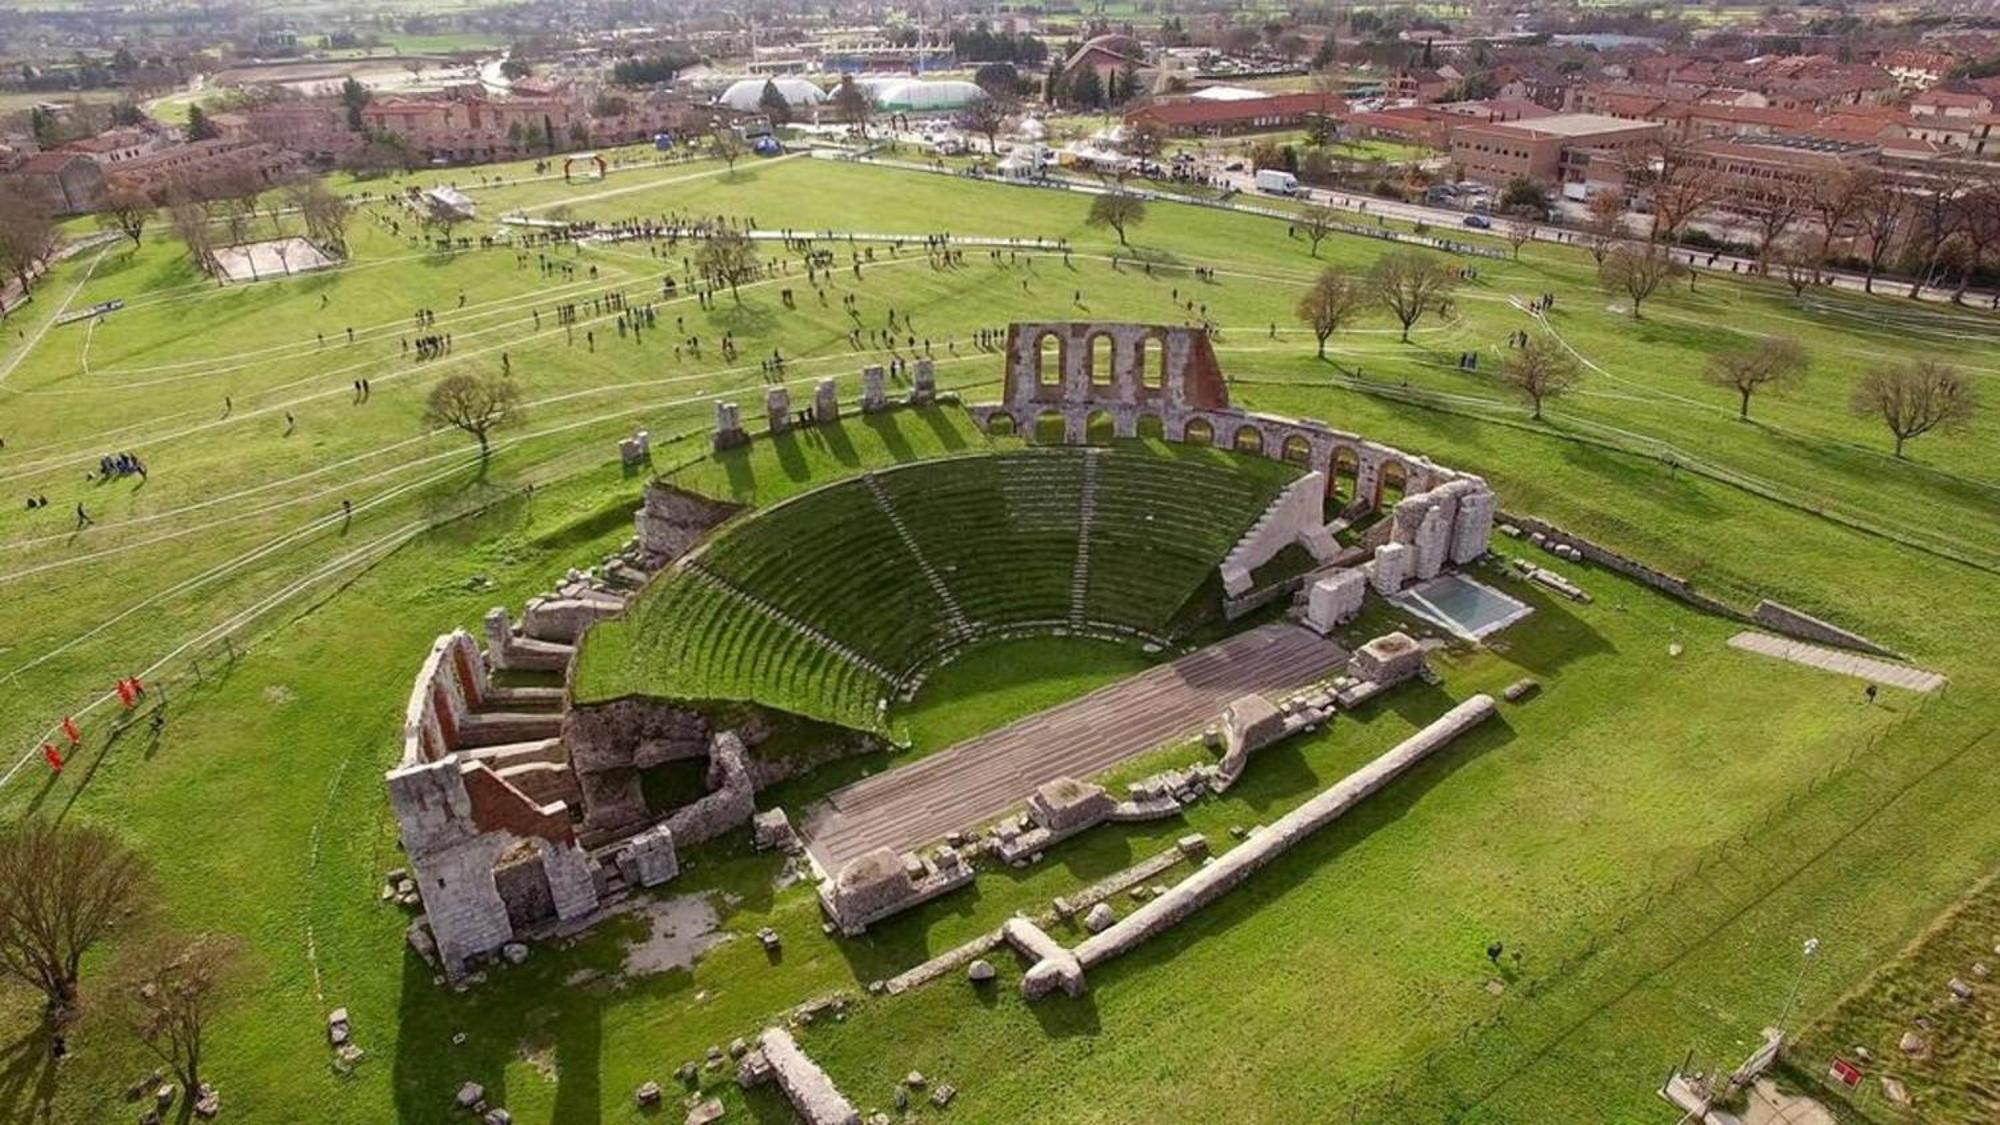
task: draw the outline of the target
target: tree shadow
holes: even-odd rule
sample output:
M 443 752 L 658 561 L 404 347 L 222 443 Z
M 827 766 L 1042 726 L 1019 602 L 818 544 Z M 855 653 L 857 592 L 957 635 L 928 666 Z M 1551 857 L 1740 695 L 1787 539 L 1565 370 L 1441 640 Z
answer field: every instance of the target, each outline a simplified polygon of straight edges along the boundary
M 50 1037 L 46 1024 L 38 1023 L 14 1042 L 0 1049 L 0 1120 L 25 1122 L 48 1119 L 55 1094 L 57 1065 L 49 1052 Z

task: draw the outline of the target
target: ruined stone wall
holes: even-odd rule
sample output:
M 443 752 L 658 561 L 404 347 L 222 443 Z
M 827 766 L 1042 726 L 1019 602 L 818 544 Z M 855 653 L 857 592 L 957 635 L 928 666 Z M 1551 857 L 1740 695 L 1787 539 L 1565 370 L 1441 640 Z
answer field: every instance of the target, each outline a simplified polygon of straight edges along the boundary
M 1028 322 L 1011 324 L 1007 344 L 1004 400 L 1009 406 L 1061 403 L 1134 406 L 1144 404 L 1177 410 L 1222 408 L 1228 405 L 1227 390 L 1206 331 L 1182 326 L 1105 322 Z M 1044 347 L 1054 350 L 1054 367 L 1045 364 Z
M 1661 571 L 1604 546 L 1561 529 L 1545 521 L 1529 516 L 1496 512 L 1496 518 L 1529 534 L 1542 534 L 1548 541 L 1573 546 L 1590 562 L 1631 578 L 1704 611 L 1737 620 L 1747 620 L 1746 615 L 1726 603 L 1695 590 L 1687 579 Z
M 1252 573 L 1294 542 L 1305 546 L 1317 562 L 1329 562 L 1339 549 L 1327 531 L 1324 513 L 1327 484 L 1325 475 L 1314 470 L 1288 485 L 1230 550 L 1219 567 L 1226 595 L 1237 598 L 1252 588 Z
M 1758 601 L 1750 616 L 1753 621 L 1776 632 L 1800 639 L 1897 659 L 1901 659 L 1901 655 L 1862 636 L 1777 602 L 1766 599 Z
M 755 813 L 754 795 L 755 790 L 747 764 L 747 752 L 735 733 L 725 731 L 713 737 L 709 751 L 710 762 L 707 777 L 710 792 L 703 797 L 675 811 L 661 822 L 679 846 L 693 846 L 747 824 Z
M 1101 932 L 1086 939 L 1072 951 L 1084 970 L 1123 953 L 1199 910 L 1306 837 L 1328 825 L 1421 760 L 1497 712 L 1492 697 L 1482 694 L 1473 696 L 1392 749 L 1256 833 L 1242 843 Z
M 618 831 L 643 823 L 648 816 L 638 771 L 671 761 L 706 755 L 713 732 L 707 718 L 698 711 L 659 700 L 635 697 L 590 704 L 572 704 L 563 715 L 562 736 L 581 790 L 585 825 L 592 830 Z
M 647 484 L 642 494 L 642 503 L 635 517 L 640 547 L 646 552 L 669 560 L 680 557 L 712 529 L 742 510 L 741 506 L 713 499 L 678 487 L 666 482 L 656 480 Z
M 760 1046 L 773 1071 L 776 1081 L 805 1125 L 860 1125 L 860 1116 L 854 1106 L 842 1095 L 829 1076 L 805 1054 L 787 1030 L 774 1027 L 762 1032 Z

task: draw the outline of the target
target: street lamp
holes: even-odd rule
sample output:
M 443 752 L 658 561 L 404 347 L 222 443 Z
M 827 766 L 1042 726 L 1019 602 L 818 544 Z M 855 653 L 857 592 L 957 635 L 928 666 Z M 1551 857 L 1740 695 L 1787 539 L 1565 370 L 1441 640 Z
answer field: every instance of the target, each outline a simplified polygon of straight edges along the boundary
M 1786 1021 L 1789 1017 L 1805 978 L 1816 958 L 1820 945 L 1819 938 L 1807 938 L 1803 944 L 1801 965 L 1775 1026 L 1782 1035 Z

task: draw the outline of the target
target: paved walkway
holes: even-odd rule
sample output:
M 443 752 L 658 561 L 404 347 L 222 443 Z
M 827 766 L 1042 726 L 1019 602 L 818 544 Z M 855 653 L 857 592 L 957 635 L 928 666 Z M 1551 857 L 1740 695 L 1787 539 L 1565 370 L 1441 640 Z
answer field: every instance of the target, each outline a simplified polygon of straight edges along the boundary
M 1924 693 L 1934 692 L 1945 686 L 1946 678 L 1939 674 L 1908 666 L 1872 658 L 1843 650 L 1819 646 L 1763 633 L 1746 631 L 1732 636 L 1728 643 L 1732 647 L 1874 682 L 1883 685 Z
M 995 818 L 1022 803 L 1040 785 L 1058 776 L 1090 778 L 1133 756 L 1190 735 L 1217 718 L 1228 702 L 1248 693 L 1279 694 L 1326 677 L 1346 662 L 1348 654 L 1339 646 L 1295 625 L 1266 625 L 901 767 L 843 786 L 806 812 L 801 831 L 816 861 L 830 874 L 854 858 L 884 845 L 900 853 Z

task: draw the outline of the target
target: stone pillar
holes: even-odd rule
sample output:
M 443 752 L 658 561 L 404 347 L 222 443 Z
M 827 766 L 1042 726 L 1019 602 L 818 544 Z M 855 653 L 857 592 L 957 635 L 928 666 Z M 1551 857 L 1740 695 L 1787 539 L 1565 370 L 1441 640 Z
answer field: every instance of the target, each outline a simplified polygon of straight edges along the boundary
M 503 607 L 493 607 L 482 619 L 488 658 L 496 668 L 507 669 L 507 649 L 513 639 L 512 624 L 507 610 Z
M 770 432 L 775 435 L 787 431 L 791 424 L 791 409 L 788 390 L 783 384 L 767 388 L 765 406 Z
M 917 360 L 914 367 L 914 385 L 909 397 L 911 403 L 919 405 L 930 404 L 936 397 L 936 386 L 933 362 L 927 358 Z
M 1405 544 L 1391 543 L 1382 545 L 1377 548 L 1370 566 L 1372 587 L 1379 593 L 1386 596 L 1400 590 L 1408 576 L 1412 560 L 1412 549 Z
M 1437 576 L 1447 558 L 1452 530 L 1443 505 L 1434 505 L 1426 511 L 1419 526 L 1416 543 L 1416 555 L 1413 571 L 1417 578 L 1426 580 Z
M 1483 487 L 1461 497 L 1452 534 L 1450 556 L 1454 563 L 1465 564 L 1478 558 L 1486 552 L 1492 531 L 1497 504 L 1495 494 Z
M 1315 582 L 1309 591 L 1306 624 L 1323 633 L 1354 618 L 1361 610 L 1368 578 L 1359 568 L 1341 570 Z
M 588 853 L 574 843 L 562 845 L 539 839 L 537 845 L 540 851 L 553 902 L 558 918 L 567 922 L 588 915 L 598 907 L 599 899 Z
M 740 410 L 737 403 L 717 401 L 716 406 L 716 417 L 713 447 L 718 451 L 736 447 L 745 444 L 749 439 L 742 427 L 740 419 Z
M 885 389 L 885 375 L 883 367 L 879 365 L 869 365 L 863 369 L 861 376 L 862 388 L 861 408 L 864 413 L 874 413 L 886 409 L 888 405 Z
M 836 421 L 840 416 L 835 380 L 829 378 L 820 380 L 816 385 L 814 399 L 814 421 L 822 423 Z
M 630 887 L 652 887 L 669 881 L 678 874 L 677 853 L 671 831 L 664 824 L 635 835 L 616 853 L 616 865 Z
M 513 926 L 494 880 L 493 865 L 510 840 L 506 834 L 484 832 L 477 825 L 457 760 L 401 767 L 387 775 L 387 788 L 407 857 L 447 974 L 455 978 L 464 972 L 466 959 L 487 954 L 513 938 Z

